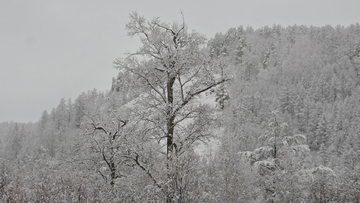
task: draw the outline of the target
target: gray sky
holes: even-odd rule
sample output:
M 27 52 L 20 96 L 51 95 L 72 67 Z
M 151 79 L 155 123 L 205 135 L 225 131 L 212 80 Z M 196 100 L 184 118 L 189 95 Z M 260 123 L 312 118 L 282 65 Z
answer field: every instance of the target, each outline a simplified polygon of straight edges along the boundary
M 190 30 L 194 29 L 210 38 L 217 32 L 226 32 L 230 27 L 249 26 L 257 28 L 267 25 L 279 24 L 283 26 L 294 25 L 308 25 L 321 26 L 329 24 L 335 26 L 340 24 L 346 26 L 360 21 L 360 0 L 224 0 L 184 0 L 180 1 L 170 0 L 135 0 L 121 1 L 65 0 L 53 1 L 49 0 L 19 1 L 12 1 L 0 0 L 0 121 L 34 122 L 38 121 L 44 109 L 50 111 L 59 104 L 61 98 L 72 98 L 73 102 L 81 92 L 95 88 L 102 91 L 109 90 L 111 85 L 111 78 L 117 76 L 117 71 L 113 68 L 112 63 L 115 58 L 124 56 L 125 52 L 136 50 L 139 45 L 137 38 L 129 38 L 126 33 L 125 25 L 128 21 L 129 12 L 135 11 L 149 19 L 157 17 L 166 22 L 181 22 L 182 18 L 179 11 L 183 11 L 185 15 L 185 20 Z

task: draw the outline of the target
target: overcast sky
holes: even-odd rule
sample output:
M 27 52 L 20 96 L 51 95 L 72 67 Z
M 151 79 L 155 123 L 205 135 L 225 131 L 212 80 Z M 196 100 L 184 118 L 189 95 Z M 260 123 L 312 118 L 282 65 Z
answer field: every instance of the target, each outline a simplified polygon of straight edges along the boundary
M 257 28 L 267 25 L 279 24 L 283 26 L 294 25 L 310 25 L 321 26 L 329 24 L 334 26 L 339 25 L 347 26 L 359 22 L 360 18 L 360 0 L 226 0 L 184 0 L 180 1 L 170 0 L 133 0 L 95 1 L 65 0 L 53 1 L 49 0 L 17 1 L 0 0 L 0 121 L 34 122 L 38 121 L 44 109 L 50 111 L 59 104 L 61 98 L 75 100 L 80 93 L 95 88 L 102 91 L 110 90 L 111 84 L 111 78 L 116 76 L 117 72 L 113 67 L 112 63 L 116 57 L 123 57 L 125 52 L 136 50 L 139 45 L 137 38 L 128 38 L 124 25 L 128 22 L 129 13 L 136 11 L 147 18 L 158 17 L 162 20 L 167 22 L 182 21 L 180 10 L 184 12 L 186 22 L 190 30 L 194 29 L 210 38 L 218 32 L 226 32 L 230 27 L 249 26 Z

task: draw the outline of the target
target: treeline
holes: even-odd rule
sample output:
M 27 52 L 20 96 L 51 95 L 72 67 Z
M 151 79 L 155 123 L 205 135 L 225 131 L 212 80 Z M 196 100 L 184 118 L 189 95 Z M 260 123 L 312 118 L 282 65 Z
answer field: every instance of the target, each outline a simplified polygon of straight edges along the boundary
M 218 106 L 214 118 L 219 134 L 211 139 L 219 141 L 220 145 L 204 154 L 194 153 L 196 145 L 189 147 L 185 154 L 178 157 L 176 167 L 181 197 L 174 198 L 172 202 L 360 202 L 360 161 L 360 116 L 360 24 L 345 26 L 308 27 L 304 26 L 290 26 L 285 28 L 280 26 L 266 27 L 255 30 L 250 27 L 231 28 L 225 33 L 219 33 L 209 40 L 205 49 L 210 59 L 216 61 L 216 65 L 227 67 L 226 72 L 233 76 L 232 80 L 213 89 Z M 164 155 L 157 155 L 155 149 L 160 153 L 162 143 L 155 141 L 154 137 L 128 137 L 126 143 L 132 147 L 115 144 L 126 140 L 108 139 L 113 131 L 107 131 L 105 126 L 122 132 L 127 121 L 121 120 L 116 113 L 147 91 L 143 85 L 144 81 L 133 75 L 126 77 L 120 73 L 113 81 L 111 91 L 105 93 L 94 90 L 80 95 L 74 102 L 63 100 L 49 113 L 45 110 L 37 123 L 0 123 L 1 142 L 0 199 L 9 202 L 146 202 L 164 202 L 170 200 L 162 194 L 167 180 L 161 175 L 166 173 L 167 168 L 159 165 L 165 162 Z M 85 136 L 93 126 L 94 130 L 104 128 L 101 134 L 91 135 L 92 140 Z M 95 148 L 94 139 L 102 148 Z M 113 158 L 121 152 L 121 158 Z M 147 143 L 140 145 L 140 140 Z
M 64 153 L 70 153 L 76 139 L 80 133 L 80 127 L 82 118 L 92 109 L 100 108 L 105 102 L 105 95 L 110 93 L 99 92 L 95 89 L 91 91 L 83 92 L 73 103 L 70 98 L 66 101 L 65 99 L 61 99 L 57 107 L 52 109 L 50 113 L 46 110 L 42 113 L 38 122 L 34 123 L 28 123 L 6 122 L 1 123 L 1 140 L 2 146 L 1 157 L 11 160 L 24 158 L 24 156 L 29 156 L 38 155 L 38 153 L 43 153 L 48 156 L 55 157 Z

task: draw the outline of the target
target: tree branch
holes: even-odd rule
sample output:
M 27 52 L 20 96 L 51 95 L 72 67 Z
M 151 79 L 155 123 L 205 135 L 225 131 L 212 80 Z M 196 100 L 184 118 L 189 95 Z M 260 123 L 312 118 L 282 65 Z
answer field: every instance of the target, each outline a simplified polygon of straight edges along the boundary
M 174 116 L 179 110 L 180 110 L 188 103 L 192 100 L 193 97 L 198 95 L 212 88 L 213 87 L 214 87 L 220 84 L 230 80 L 231 79 L 223 79 L 219 81 L 210 85 L 203 89 L 197 91 L 197 92 L 189 94 L 182 103 L 179 107 L 177 107 L 173 113 Z
M 152 89 L 161 97 L 164 102 L 166 102 L 166 100 L 163 95 L 159 92 L 160 91 L 156 89 L 146 76 L 143 75 L 134 71 L 130 71 L 133 73 L 139 76 L 144 79 L 151 88 Z
M 162 28 L 166 30 L 171 32 L 175 37 L 176 35 L 176 33 L 171 29 L 161 25 L 155 22 L 154 24 L 157 25 L 157 26 Z
M 161 186 L 152 175 L 150 171 L 151 170 L 146 169 L 139 161 L 139 156 L 136 152 L 132 152 L 135 154 L 135 158 L 130 156 L 126 156 L 124 157 L 132 159 L 135 163 L 137 165 L 143 170 L 146 172 L 146 173 L 158 188 L 160 188 L 165 194 L 165 192 Z

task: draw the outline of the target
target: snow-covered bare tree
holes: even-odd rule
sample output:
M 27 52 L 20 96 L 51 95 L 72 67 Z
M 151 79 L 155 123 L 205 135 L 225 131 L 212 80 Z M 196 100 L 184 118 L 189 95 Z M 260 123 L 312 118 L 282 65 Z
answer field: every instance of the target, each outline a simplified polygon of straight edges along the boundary
M 166 183 L 161 187 L 165 192 L 167 202 L 181 202 L 182 190 L 177 171 L 176 163 L 180 156 L 200 140 L 205 142 L 211 134 L 210 126 L 214 118 L 214 110 L 200 101 L 205 92 L 229 80 L 229 75 L 226 71 L 226 65 L 210 59 L 206 46 L 206 38 L 195 31 L 188 32 L 184 20 L 181 24 L 175 23 L 171 24 L 165 23 L 156 18 L 148 20 L 134 12 L 130 16 L 130 21 L 126 26 L 129 36 L 139 36 L 142 44 L 138 51 L 129 54 L 126 58 L 116 59 L 114 63 L 119 72 L 118 78 L 130 77 L 138 80 L 134 84 L 143 86 L 143 93 L 126 107 L 131 108 L 135 118 L 142 121 L 142 127 L 148 129 L 144 135 L 163 145 L 166 149 L 158 152 L 166 154 Z
M 112 187 L 115 183 L 116 179 L 124 176 L 121 170 L 126 164 L 127 159 L 123 156 L 129 144 L 126 137 L 128 134 L 126 127 L 127 121 L 113 113 L 106 115 L 102 115 L 98 114 L 94 115 L 85 115 L 82 126 L 83 125 L 85 137 L 84 146 L 89 152 L 88 158 L 81 161 L 86 164 L 90 164 L 108 183 L 109 180 Z

